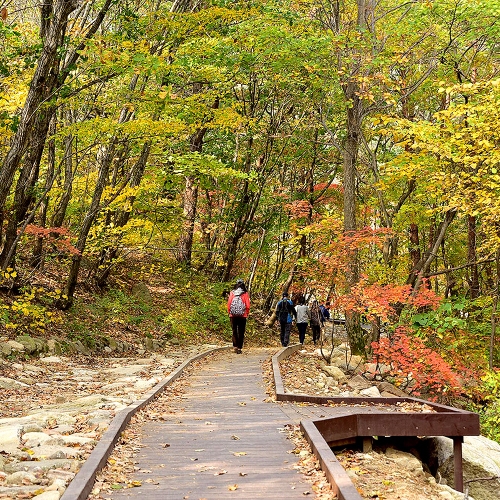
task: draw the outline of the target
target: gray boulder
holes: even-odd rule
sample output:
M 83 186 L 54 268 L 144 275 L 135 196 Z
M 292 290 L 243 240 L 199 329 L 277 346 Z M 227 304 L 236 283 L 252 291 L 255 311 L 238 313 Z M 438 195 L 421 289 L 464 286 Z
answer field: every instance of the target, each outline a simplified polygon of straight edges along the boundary
M 349 387 L 354 390 L 356 389 L 361 390 L 370 388 L 373 385 L 361 375 L 356 375 L 351 378 L 347 382 Z
M 465 436 L 463 447 L 463 459 L 464 481 L 489 477 L 500 477 L 500 445 L 482 436 Z M 429 437 L 431 452 L 430 461 L 437 465 L 438 476 L 444 484 L 453 485 L 454 481 L 453 452 L 453 440 L 445 437 Z M 474 481 L 469 484 L 469 493 L 477 500 L 491 500 L 498 497 L 500 489 L 500 479 L 484 481 Z
M 0 388 L 7 389 L 21 389 L 25 387 L 28 387 L 28 384 L 9 378 L 5 377 L 0 377 Z

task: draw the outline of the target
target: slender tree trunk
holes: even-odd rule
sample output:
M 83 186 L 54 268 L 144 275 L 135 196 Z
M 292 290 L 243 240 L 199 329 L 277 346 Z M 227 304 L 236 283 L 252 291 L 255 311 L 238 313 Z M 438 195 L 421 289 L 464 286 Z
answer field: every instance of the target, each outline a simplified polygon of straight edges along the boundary
M 476 226 L 477 224 L 476 217 L 469 215 L 467 219 L 468 221 L 468 261 L 470 273 L 469 276 L 469 286 L 471 299 L 477 299 L 480 295 L 479 275 L 477 263 L 476 240 Z
M 145 171 L 151 148 L 151 142 L 147 142 L 143 147 L 141 154 L 133 168 L 130 177 L 130 188 L 137 188 L 140 184 Z M 117 247 L 112 247 L 107 250 L 105 260 L 103 259 L 100 264 L 105 269 L 96 277 L 96 283 L 99 287 L 103 287 L 105 285 L 111 271 L 113 261 L 117 258 L 119 250 Z M 118 212 L 115 216 L 115 227 L 124 227 L 130 219 L 133 205 L 136 198 L 134 194 L 127 199 L 128 210 Z
M 497 316 L 498 303 L 500 290 L 500 247 L 497 248 L 495 264 L 496 264 L 496 271 L 494 292 L 492 309 L 491 318 L 491 329 L 489 347 L 489 369 L 493 371 L 494 363 L 494 351 L 496 340 Z
M 362 103 L 357 95 L 357 86 L 350 81 L 345 90 L 345 94 L 351 105 L 347 111 L 347 135 L 344 146 L 343 161 L 343 182 L 344 192 L 343 196 L 344 206 L 344 235 L 353 236 L 357 228 L 357 203 L 356 182 L 357 176 L 356 167 L 360 141 L 362 114 Z M 366 347 L 366 336 L 361 328 L 360 317 L 359 313 L 346 312 L 346 328 L 351 350 L 355 355 L 364 355 Z M 357 285 L 360 276 L 358 252 L 354 250 L 350 253 L 346 273 L 346 281 L 350 287 Z
M 48 160 L 48 166 L 46 176 L 44 191 L 48 192 L 51 186 L 55 173 L 56 151 L 55 139 L 52 137 L 48 144 L 47 152 Z M 38 237 L 34 248 L 31 263 L 32 266 L 42 268 L 43 264 L 43 248 L 44 238 Z M 46 227 L 47 219 L 47 212 L 50 199 L 48 195 L 43 198 L 40 208 L 40 226 L 44 228 Z M 53 137 L 56 131 L 56 116 L 54 113 L 49 129 L 49 134 Z
M 435 259 L 440 246 L 445 236 L 447 229 L 457 214 L 456 210 L 450 210 L 444 215 L 444 220 L 440 223 L 436 232 L 435 233 L 435 237 L 429 249 L 412 271 L 407 281 L 408 284 L 411 284 L 413 289 L 412 296 L 416 296 L 423 279 L 423 277 L 429 270 L 431 264 Z
M 419 233 L 418 225 L 415 223 L 411 223 L 409 230 L 409 237 L 410 247 L 409 251 L 411 264 L 411 269 L 416 269 L 421 258 L 420 246 Z
M 68 204 L 71 199 L 73 184 L 73 180 L 77 169 L 73 167 L 73 141 L 74 139 L 72 135 L 65 136 L 63 141 L 64 145 L 64 175 L 63 194 L 54 210 L 51 221 L 51 227 L 61 227 L 64 221 Z
M 252 288 L 253 282 L 258 264 L 265 239 L 266 234 L 266 230 L 264 229 L 263 228 L 262 235 L 257 253 L 254 259 L 251 269 L 250 275 L 248 280 L 248 284 L 247 288 L 250 294 Z
M 178 261 L 188 266 L 191 266 L 192 254 L 192 247 L 194 239 L 194 229 L 196 221 L 198 197 L 198 181 L 195 176 L 188 175 L 185 179 L 185 186 L 183 198 L 183 204 L 184 224 L 181 236 L 179 242 Z M 191 137 L 190 144 L 190 151 L 202 153 L 203 145 L 204 137 L 207 131 L 206 127 L 200 129 Z M 216 99 L 211 109 L 217 109 L 219 106 L 219 99 Z
M 16 250 L 13 245 L 17 238 L 17 229 L 24 219 L 35 197 L 34 188 L 38 180 L 41 160 L 50 123 L 55 115 L 53 107 L 48 110 L 39 111 L 33 127 L 34 131 L 32 142 L 28 153 L 25 157 L 24 163 L 15 187 L 14 202 L 9 220 L 7 226 L 3 248 L 0 257 L 0 266 L 7 267 L 15 257 Z
M 80 229 L 78 240 L 76 246 L 79 253 L 73 256 L 71 265 L 65 289 L 65 298 L 59 301 L 59 308 L 66 309 L 72 305 L 75 291 L 78 280 L 78 276 L 81 264 L 82 256 L 91 227 L 99 211 L 102 195 L 107 184 L 111 165 L 116 148 L 115 143 L 116 140 L 106 147 L 101 148 L 98 154 L 97 160 L 99 167 L 99 172 L 91 203 Z

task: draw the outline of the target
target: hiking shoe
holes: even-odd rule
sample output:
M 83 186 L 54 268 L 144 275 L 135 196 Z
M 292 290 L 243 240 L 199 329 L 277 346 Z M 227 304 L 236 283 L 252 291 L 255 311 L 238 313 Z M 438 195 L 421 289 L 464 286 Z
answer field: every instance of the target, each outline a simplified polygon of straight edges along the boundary
M 243 353 L 242 352 L 242 349 L 236 349 L 236 353 L 239 354 Z
M 238 353 L 238 348 L 236 347 L 234 347 L 233 350 L 234 353 Z

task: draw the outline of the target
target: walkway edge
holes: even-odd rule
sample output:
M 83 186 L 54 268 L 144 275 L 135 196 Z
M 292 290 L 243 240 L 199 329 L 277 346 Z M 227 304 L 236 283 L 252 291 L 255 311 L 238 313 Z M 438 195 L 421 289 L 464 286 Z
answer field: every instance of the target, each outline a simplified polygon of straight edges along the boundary
M 312 420 L 300 421 L 300 427 L 314 454 L 319 461 L 333 492 L 338 496 L 339 500 L 362 500 L 362 498 L 345 470 Z M 298 350 L 303 349 L 303 345 L 297 344 L 295 345 L 286 347 L 277 352 L 272 358 L 272 363 L 276 397 L 276 401 L 294 401 L 293 395 L 286 394 L 285 391 L 280 368 L 280 361 L 288 357 Z M 295 395 L 299 401 L 307 400 L 308 394 Z M 322 400 L 319 404 L 325 403 Z
M 60 500 L 86 500 L 93 487 L 95 479 L 98 473 L 105 465 L 120 435 L 127 425 L 135 413 L 144 407 L 161 394 L 165 388 L 177 379 L 189 365 L 195 361 L 215 352 L 229 349 L 230 345 L 211 349 L 186 360 L 163 380 L 154 387 L 141 399 L 136 401 L 120 412 L 114 417 L 109 426 L 88 458 L 65 490 Z
M 332 490 L 339 500 L 362 500 L 361 496 L 358 492 L 344 468 L 340 463 L 315 425 L 313 421 L 309 420 L 305 420 L 300 422 L 300 427 L 314 454 L 317 458 L 324 473 L 332 488 Z

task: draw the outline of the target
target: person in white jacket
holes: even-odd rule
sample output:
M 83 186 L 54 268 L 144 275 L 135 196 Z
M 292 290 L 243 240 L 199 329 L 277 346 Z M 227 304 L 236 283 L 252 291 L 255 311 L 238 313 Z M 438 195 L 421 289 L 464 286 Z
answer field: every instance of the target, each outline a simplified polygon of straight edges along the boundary
M 310 312 L 309 308 L 305 303 L 304 298 L 300 297 L 298 305 L 295 307 L 297 315 L 296 320 L 299 336 L 299 340 L 301 344 L 304 344 L 307 327 L 309 323 L 310 319 Z

